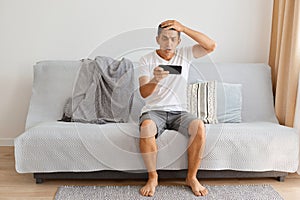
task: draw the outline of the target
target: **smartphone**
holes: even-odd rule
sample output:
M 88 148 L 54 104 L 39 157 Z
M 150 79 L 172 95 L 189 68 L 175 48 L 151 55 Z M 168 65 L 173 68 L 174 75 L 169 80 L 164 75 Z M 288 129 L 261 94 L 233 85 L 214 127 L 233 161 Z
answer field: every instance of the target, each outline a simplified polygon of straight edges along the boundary
M 182 68 L 182 66 L 176 65 L 160 65 L 158 66 L 164 69 L 164 71 L 169 71 L 169 74 L 181 74 Z

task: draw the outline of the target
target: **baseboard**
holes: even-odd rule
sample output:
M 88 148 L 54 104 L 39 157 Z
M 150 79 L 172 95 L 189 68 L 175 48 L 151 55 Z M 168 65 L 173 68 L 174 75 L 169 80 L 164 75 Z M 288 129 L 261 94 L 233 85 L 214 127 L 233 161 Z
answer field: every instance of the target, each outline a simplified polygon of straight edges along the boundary
M 0 138 L 0 146 L 14 146 L 14 138 Z

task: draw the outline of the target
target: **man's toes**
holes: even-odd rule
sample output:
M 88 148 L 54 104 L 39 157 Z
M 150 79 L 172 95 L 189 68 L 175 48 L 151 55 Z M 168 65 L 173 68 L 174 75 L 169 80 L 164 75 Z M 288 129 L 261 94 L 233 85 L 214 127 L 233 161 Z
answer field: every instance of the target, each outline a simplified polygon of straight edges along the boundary
M 143 196 L 147 196 L 147 191 L 146 189 L 143 193 Z
M 208 190 L 206 188 L 200 191 L 201 195 L 202 196 L 206 196 L 208 194 Z
M 201 193 L 198 191 L 193 191 L 193 193 L 197 196 L 201 196 Z
M 147 191 L 146 190 L 142 188 L 140 191 L 141 195 L 146 196 Z
M 151 197 L 155 194 L 154 193 L 153 191 L 149 191 L 148 196 L 152 196 Z

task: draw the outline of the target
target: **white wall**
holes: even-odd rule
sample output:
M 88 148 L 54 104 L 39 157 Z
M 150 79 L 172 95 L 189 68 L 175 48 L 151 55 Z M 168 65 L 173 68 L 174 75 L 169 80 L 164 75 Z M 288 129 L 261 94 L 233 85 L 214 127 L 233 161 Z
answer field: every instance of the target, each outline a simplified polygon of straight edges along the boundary
M 148 27 L 155 27 L 162 21 L 166 19 L 177 19 L 185 25 L 205 33 L 218 42 L 218 48 L 210 57 L 216 62 L 262 62 L 267 63 L 268 59 L 271 28 L 271 23 L 273 0 L 186 0 L 182 1 L 160 0 L 145 1 L 141 0 L 112 0 L 108 1 L 90 0 L 0 0 L 0 95 L 0 145 L 12 144 L 12 139 L 23 132 L 31 93 L 32 73 L 32 66 L 36 61 L 56 59 L 75 60 L 87 57 L 92 50 L 108 39 L 123 32 Z

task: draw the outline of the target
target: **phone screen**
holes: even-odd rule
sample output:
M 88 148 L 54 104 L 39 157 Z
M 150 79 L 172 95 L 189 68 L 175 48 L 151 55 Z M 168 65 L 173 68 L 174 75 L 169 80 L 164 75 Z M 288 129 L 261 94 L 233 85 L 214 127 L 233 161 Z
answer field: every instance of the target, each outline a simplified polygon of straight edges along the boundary
M 161 66 L 164 70 L 165 71 L 169 71 L 170 74 L 181 74 L 182 66 L 176 65 L 159 65 L 160 68 Z

